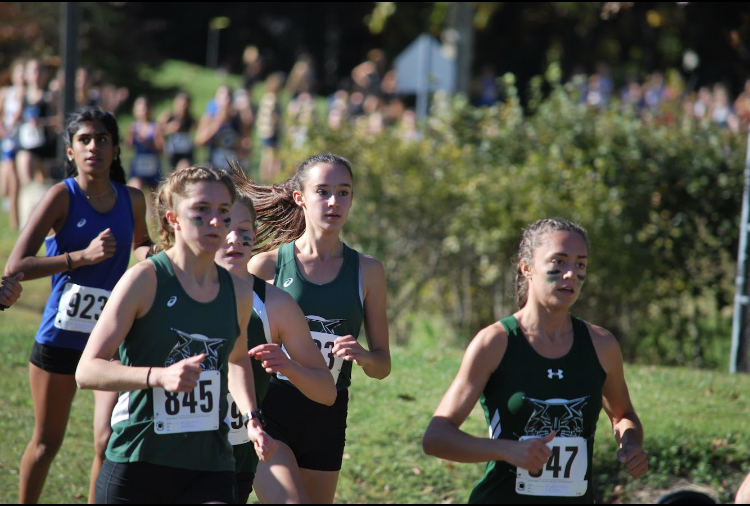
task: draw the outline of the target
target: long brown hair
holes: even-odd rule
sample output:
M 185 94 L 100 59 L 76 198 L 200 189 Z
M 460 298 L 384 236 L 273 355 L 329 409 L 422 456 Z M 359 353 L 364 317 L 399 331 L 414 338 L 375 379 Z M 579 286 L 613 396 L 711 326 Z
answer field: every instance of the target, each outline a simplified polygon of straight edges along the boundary
M 518 251 L 516 281 L 517 302 L 520 309 L 524 307 L 528 300 L 528 289 L 529 283 L 527 278 L 523 274 L 521 267 L 521 262 L 531 265 L 533 261 L 533 255 L 542 242 L 544 237 L 547 233 L 561 231 L 578 233 L 583 239 L 588 249 L 588 240 L 586 231 L 580 226 L 568 220 L 560 218 L 549 218 L 539 220 L 530 225 L 524 232 Z
M 293 195 L 295 191 L 302 191 L 310 169 L 319 164 L 339 165 L 346 167 L 353 179 L 353 174 L 351 163 L 344 157 L 329 153 L 321 153 L 310 157 L 301 164 L 293 177 L 282 183 L 270 186 L 258 184 L 248 178 L 246 193 L 253 201 L 257 214 L 258 225 L 257 234 L 257 248 L 259 252 L 271 251 L 302 236 L 306 227 L 303 209 L 294 202 Z
M 226 171 L 203 165 L 195 165 L 176 170 L 164 181 L 160 185 L 155 198 L 155 210 L 158 218 L 159 238 L 159 244 L 157 249 L 166 250 L 170 249 L 174 243 L 174 230 L 166 218 L 167 211 L 174 211 L 178 202 L 175 197 L 183 198 L 187 197 L 187 189 L 189 185 L 200 182 L 218 182 L 224 184 L 228 189 L 232 203 L 236 200 L 237 196 L 236 190 L 230 174 Z

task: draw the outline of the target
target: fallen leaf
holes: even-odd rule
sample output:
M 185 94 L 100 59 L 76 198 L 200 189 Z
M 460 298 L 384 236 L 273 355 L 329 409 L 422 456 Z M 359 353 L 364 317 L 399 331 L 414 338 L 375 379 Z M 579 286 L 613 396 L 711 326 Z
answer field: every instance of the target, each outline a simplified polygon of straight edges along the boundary
M 419 475 L 424 473 L 424 471 L 417 467 L 415 467 L 414 466 L 413 471 L 415 475 Z

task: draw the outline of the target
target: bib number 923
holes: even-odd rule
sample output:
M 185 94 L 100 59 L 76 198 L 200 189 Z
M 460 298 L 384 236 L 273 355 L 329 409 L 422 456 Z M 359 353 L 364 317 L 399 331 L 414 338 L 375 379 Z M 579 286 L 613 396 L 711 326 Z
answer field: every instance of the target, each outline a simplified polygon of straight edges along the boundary
M 220 371 L 203 371 L 201 375 L 197 386 L 190 392 L 168 392 L 161 388 L 153 388 L 154 416 L 154 431 L 161 434 L 193 432 L 214 430 L 219 429 Z
M 67 283 L 61 295 L 54 327 L 65 330 L 88 333 L 92 331 L 102 312 L 107 302 L 111 292 L 107 290 L 82 286 L 72 283 Z

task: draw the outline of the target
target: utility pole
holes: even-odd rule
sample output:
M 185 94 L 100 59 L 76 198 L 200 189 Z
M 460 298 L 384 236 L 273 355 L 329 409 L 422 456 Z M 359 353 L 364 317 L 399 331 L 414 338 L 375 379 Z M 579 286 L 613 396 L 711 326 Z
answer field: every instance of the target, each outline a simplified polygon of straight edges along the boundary
M 734 306 L 730 363 L 730 373 L 743 372 L 750 373 L 750 364 L 748 358 L 748 343 L 750 343 L 750 329 L 747 324 L 750 308 L 750 298 L 747 293 L 748 257 L 748 234 L 750 234 L 750 182 L 750 135 L 749 133 L 744 174 L 744 184 L 741 213 L 740 231 L 737 266 L 736 291 L 734 301 Z
M 474 10 L 470 2 L 451 2 L 447 17 L 447 33 L 443 35 L 455 46 L 456 68 L 456 91 L 465 95 L 469 95 L 471 85 L 474 44 L 474 28 L 473 24 Z

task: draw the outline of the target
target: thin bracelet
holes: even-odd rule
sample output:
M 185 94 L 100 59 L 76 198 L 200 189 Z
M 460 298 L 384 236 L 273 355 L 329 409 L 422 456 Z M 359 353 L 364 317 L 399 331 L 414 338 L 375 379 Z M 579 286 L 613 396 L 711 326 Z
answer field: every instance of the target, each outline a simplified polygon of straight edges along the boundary
M 149 385 L 149 380 L 152 369 L 150 366 L 147 374 L 146 381 L 147 388 L 151 388 L 150 383 Z
M 69 272 L 73 270 L 72 261 L 69 253 L 65 251 L 64 256 L 65 254 L 66 264 Z

